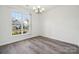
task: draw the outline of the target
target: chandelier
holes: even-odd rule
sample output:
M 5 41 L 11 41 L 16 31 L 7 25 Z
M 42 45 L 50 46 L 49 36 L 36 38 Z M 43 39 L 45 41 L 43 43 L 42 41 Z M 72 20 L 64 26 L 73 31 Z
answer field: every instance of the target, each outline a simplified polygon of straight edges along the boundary
M 34 6 L 33 9 L 34 12 L 39 14 L 45 11 L 45 8 L 41 8 L 40 6 Z

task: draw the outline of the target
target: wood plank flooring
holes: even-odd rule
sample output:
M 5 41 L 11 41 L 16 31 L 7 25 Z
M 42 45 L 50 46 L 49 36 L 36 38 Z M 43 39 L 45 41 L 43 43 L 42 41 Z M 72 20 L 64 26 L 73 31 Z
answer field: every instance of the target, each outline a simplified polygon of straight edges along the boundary
M 39 36 L 40 37 L 36 37 L 28 39 L 14 43 L 3 46 L 0 47 L 0 54 L 79 54 L 79 47 L 75 45 L 63 42 L 57 40 L 51 39 L 45 37 Z

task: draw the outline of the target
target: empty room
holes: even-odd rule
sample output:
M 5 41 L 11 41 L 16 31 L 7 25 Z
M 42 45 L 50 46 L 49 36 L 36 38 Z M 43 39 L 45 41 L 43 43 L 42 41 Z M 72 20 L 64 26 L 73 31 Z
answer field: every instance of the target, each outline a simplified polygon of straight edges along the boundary
M 0 54 L 79 54 L 79 5 L 0 5 Z

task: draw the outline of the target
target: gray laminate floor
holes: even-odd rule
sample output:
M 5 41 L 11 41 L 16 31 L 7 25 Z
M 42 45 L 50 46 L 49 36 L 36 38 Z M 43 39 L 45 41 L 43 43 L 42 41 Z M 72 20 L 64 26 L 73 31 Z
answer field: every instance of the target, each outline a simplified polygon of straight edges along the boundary
M 75 45 L 63 42 L 52 39 L 51 39 L 44 37 L 39 36 L 39 37 L 32 38 L 28 39 L 18 42 L 10 44 L 3 46 L 0 47 L 0 53 L 3 54 L 78 54 L 79 52 L 79 47 Z

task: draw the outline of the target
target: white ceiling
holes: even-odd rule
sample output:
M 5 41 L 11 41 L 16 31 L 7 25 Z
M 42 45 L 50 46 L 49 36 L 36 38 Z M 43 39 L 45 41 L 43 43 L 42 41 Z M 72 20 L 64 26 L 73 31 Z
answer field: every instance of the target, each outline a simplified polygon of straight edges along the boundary
M 58 6 L 56 5 L 39 5 L 43 8 L 45 8 L 45 12 L 50 11 L 52 9 L 56 8 Z M 20 5 L 20 7 L 27 8 L 28 9 L 29 8 L 32 12 L 33 10 L 33 6 L 39 6 L 37 5 Z

